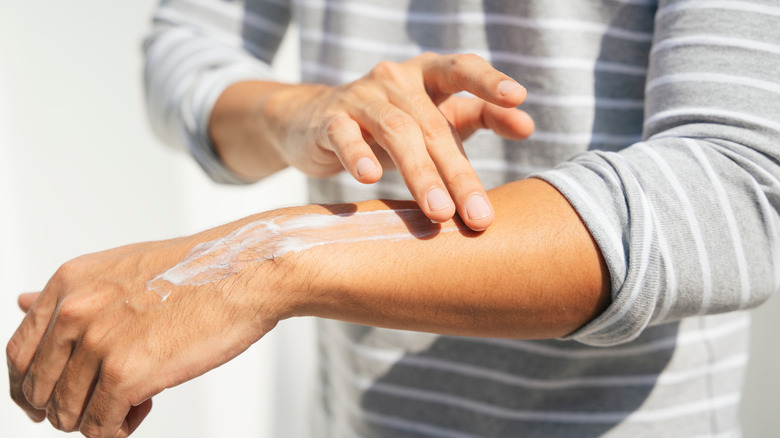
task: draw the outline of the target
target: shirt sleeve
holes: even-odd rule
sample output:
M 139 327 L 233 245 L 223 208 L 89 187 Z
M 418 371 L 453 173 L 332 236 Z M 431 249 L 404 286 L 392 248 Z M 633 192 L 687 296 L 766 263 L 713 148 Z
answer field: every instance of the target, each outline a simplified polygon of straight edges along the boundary
M 778 240 L 780 197 L 780 9 L 775 2 L 711 1 L 682 1 L 661 1 L 657 13 L 647 82 L 643 141 L 618 153 L 591 151 L 538 176 L 554 185 L 573 204 L 600 247 L 611 273 L 612 303 L 604 313 L 568 338 L 592 345 L 607 346 L 634 340 L 646 326 L 693 316 L 749 309 L 766 300 L 780 285 L 780 259 Z
M 168 145 L 189 151 L 209 176 L 218 183 L 241 184 L 248 182 L 228 169 L 217 156 L 208 132 L 210 114 L 216 100 L 229 85 L 246 80 L 263 80 L 272 78 L 270 64 L 290 21 L 290 7 L 283 1 L 246 0 L 228 1 L 206 0 L 163 0 L 154 13 L 152 30 L 144 41 L 145 66 L 144 71 L 144 82 L 147 111 L 153 131 Z

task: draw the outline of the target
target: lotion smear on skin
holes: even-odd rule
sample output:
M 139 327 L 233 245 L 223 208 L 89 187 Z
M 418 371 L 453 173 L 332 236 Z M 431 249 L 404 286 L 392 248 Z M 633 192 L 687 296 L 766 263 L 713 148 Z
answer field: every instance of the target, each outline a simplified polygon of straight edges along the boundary
M 324 245 L 373 241 L 391 241 L 426 238 L 442 233 L 468 229 L 457 222 L 435 225 L 418 209 L 386 210 L 333 215 L 310 214 L 297 216 L 282 216 L 269 220 L 261 220 L 250 223 L 221 238 L 197 245 L 176 265 L 147 283 L 147 288 L 157 293 L 163 301 L 169 296 L 175 286 L 195 286 L 220 281 L 254 263 L 275 259 L 291 252 L 297 252 Z

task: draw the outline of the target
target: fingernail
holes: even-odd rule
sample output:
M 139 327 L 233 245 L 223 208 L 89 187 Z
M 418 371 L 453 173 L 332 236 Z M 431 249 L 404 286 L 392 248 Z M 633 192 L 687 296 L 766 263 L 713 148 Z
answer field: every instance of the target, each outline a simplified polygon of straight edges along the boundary
M 362 176 L 372 170 L 376 167 L 373 161 L 370 158 L 364 157 L 357 161 L 356 167 L 356 171 L 358 176 Z
M 524 88 L 521 85 L 514 81 L 510 80 L 504 80 L 498 84 L 497 90 L 499 94 L 504 96 L 512 94 Z
M 473 195 L 466 201 L 466 212 L 469 219 L 474 220 L 482 219 L 487 217 L 491 214 L 491 210 L 486 200 L 483 196 L 479 195 Z
M 450 207 L 452 204 L 452 202 L 448 195 L 441 189 L 435 187 L 428 191 L 426 197 L 426 201 L 430 210 L 435 211 L 441 210 Z

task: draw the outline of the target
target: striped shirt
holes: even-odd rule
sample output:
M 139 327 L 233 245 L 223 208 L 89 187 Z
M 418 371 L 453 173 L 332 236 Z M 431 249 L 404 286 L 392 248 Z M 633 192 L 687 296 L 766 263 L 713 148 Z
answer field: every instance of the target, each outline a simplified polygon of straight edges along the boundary
M 505 141 L 485 131 L 474 136 L 464 147 L 486 188 L 534 175 L 556 186 L 576 209 L 600 247 L 611 275 L 612 303 L 604 313 L 566 339 L 535 341 L 449 337 L 321 321 L 321 387 L 317 436 L 352 437 L 547 437 L 628 436 L 723 437 L 740 435 L 737 413 L 747 355 L 749 316 L 743 311 L 764 302 L 780 285 L 779 209 L 780 205 L 780 5 L 777 1 L 695 0 L 168 0 L 161 3 L 145 46 L 147 103 L 154 128 L 166 142 L 188 150 L 215 181 L 244 183 L 218 160 L 206 131 L 213 102 L 227 86 L 239 80 L 271 78 L 269 64 L 291 19 L 298 23 L 303 80 L 338 85 L 358 78 L 382 60 L 402 61 L 426 51 L 478 54 L 528 88 L 528 99 L 522 106 L 535 120 L 537 131 L 523 142 Z M 376 198 L 411 198 L 397 172 L 387 172 L 379 184 L 364 187 L 345 173 L 326 179 L 309 180 L 312 202 L 354 201 Z

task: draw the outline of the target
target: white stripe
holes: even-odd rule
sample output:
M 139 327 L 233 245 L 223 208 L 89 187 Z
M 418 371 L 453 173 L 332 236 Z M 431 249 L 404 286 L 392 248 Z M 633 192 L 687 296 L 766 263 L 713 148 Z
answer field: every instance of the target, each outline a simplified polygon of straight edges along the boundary
M 530 67 L 584 70 L 588 72 L 595 71 L 636 76 L 645 76 L 648 68 L 644 65 L 635 65 L 613 62 L 608 62 L 586 58 L 548 57 L 541 57 L 522 55 L 514 52 L 498 51 L 487 52 L 473 51 L 475 53 L 492 62 L 504 62 L 523 66 Z
M 612 73 L 639 76 L 645 76 L 647 72 L 646 66 L 621 63 L 607 62 L 585 58 L 557 57 L 545 57 L 525 55 L 513 52 L 501 51 L 489 51 L 465 48 L 460 48 L 456 50 L 430 47 L 421 47 L 410 44 L 396 44 L 351 37 L 310 29 L 300 29 L 301 39 L 306 42 L 318 44 L 329 44 L 345 50 L 361 51 L 372 54 L 381 53 L 385 56 L 393 56 L 403 58 L 409 58 L 414 57 L 426 51 L 430 51 L 443 54 L 468 53 L 474 53 L 489 61 L 516 64 L 521 66 L 554 69 L 566 69 L 583 70 L 589 72 L 593 70 Z
M 646 93 L 660 86 L 682 82 L 707 82 L 750 87 L 777 94 L 780 94 L 780 85 L 772 82 L 757 79 L 745 76 L 738 76 L 715 73 L 701 72 L 690 72 L 688 73 L 680 73 L 661 76 L 650 81 L 646 86 Z
M 361 416 L 372 423 L 399 430 L 427 436 L 443 438 L 479 438 L 478 436 L 465 433 L 451 429 L 399 418 L 379 414 L 365 410 L 361 412 Z
M 595 97 L 591 95 L 548 95 L 532 93 L 528 93 L 524 103 L 543 106 L 560 107 L 593 107 L 607 109 L 630 110 L 642 110 L 644 106 L 644 100 L 638 99 L 619 99 Z M 336 84 L 348 83 L 359 79 L 364 74 L 332 67 L 321 63 L 304 60 L 301 64 L 302 71 L 313 79 Z M 630 136 L 632 141 L 640 136 Z M 621 141 L 628 137 L 620 136 Z
M 333 393 L 337 399 L 338 406 L 344 406 L 349 414 L 358 419 L 364 421 L 385 427 L 432 437 L 447 438 L 479 438 L 473 435 L 451 429 L 407 419 L 398 418 L 369 410 L 359 406 L 355 402 L 345 391 L 342 385 L 334 385 Z M 333 436 L 341 437 L 347 435 L 354 437 L 360 436 L 348 422 L 344 421 L 340 421 L 335 426 L 339 429 L 339 433 Z M 350 381 L 354 384 L 358 382 Z
M 632 110 L 642 110 L 644 107 L 644 100 L 640 99 L 622 99 L 604 98 L 591 95 L 547 95 L 532 93 L 529 92 L 524 102 L 532 104 L 557 107 L 591 107 L 609 109 Z
M 187 44 L 199 40 L 208 42 L 216 46 L 215 42 L 222 43 L 239 52 L 243 48 L 262 59 L 272 59 L 273 54 L 268 48 L 261 46 L 250 40 L 245 40 L 240 36 L 223 30 L 218 28 L 204 28 L 200 29 L 201 34 L 192 34 Z M 161 19 L 170 21 L 174 23 L 186 22 L 190 18 L 182 14 L 179 11 L 168 9 L 159 10 L 155 16 L 156 19 Z M 247 54 L 247 59 L 254 59 Z M 224 51 L 227 48 L 222 45 Z M 183 29 L 175 29 L 180 31 Z
M 563 411 L 517 410 L 448 393 L 426 390 L 378 381 L 353 375 L 339 366 L 337 372 L 348 381 L 362 390 L 422 402 L 457 408 L 479 414 L 511 421 L 552 421 L 571 424 L 598 424 L 618 422 L 628 422 L 639 423 L 665 421 L 694 415 L 711 410 L 715 410 L 737 405 L 740 399 L 740 393 L 730 394 L 708 400 L 703 400 L 651 410 L 610 412 L 606 411 L 589 412 L 579 411 Z
M 545 173 L 547 175 L 553 175 L 562 182 L 585 204 L 587 208 L 594 216 L 596 223 L 601 224 L 607 240 L 607 244 L 612 247 L 603 252 L 615 254 L 623 258 L 623 264 L 618 267 L 619 272 L 613 273 L 619 278 L 614 278 L 613 281 L 622 281 L 625 275 L 625 271 L 627 263 L 625 259 L 625 251 L 622 239 L 611 226 L 611 223 L 604 213 L 601 206 L 595 201 L 579 183 L 560 170 L 552 170 Z
M 441 371 L 518 387 L 546 390 L 555 390 L 584 387 L 644 386 L 661 385 L 678 385 L 705 376 L 741 369 L 747 364 L 747 355 L 740 354 L 709 364 L 692 368 L 665 372 L 660 375 L 656 374 L 637 375 L 581 376 L 571 379 L 538 379 L 473 365 L 433 357 L 408 355 L 398 350 L 391 350 L 358 343 L 335 328 L 326 328 L 328 339 L 332 339 L 338 344 L 348 349 L 350 353 L 372 361 L 390 365 L 397 365 Z
M 633 277 L 635 281 L 632 289 L 626 298 L 624 290 L 620 293 L 617 302 L 613 302 L 604 314 L 585 328 L 578 331 L 576 336 L 582 336 L 605 330 L 623 318 L 634 308 L 634 304 L 644 289 L 647 271 L 649 267 L 650 253 L 653 237 L 656 232 L 654 226 L 656 222 L 654 209 L 648 199 L 630 164 L 623 159 L 618 153 L 607 153 L 613 160 L 618 161 L 627 169 L 626 176 L 631 175 L 632 179 L 631 184 L 636 190 L 642 206 L 642 213 L 640 217 L 644 219 L 644 224 L 638 270 L 631 269 L 636 273 Z M 645 327 L 649 321 L 649 317 L 646 321 L 642 321 L 640 329 Z M 631 336 L 638 336 L 639 328 L 635 328 Z M 636 242 L 632 242 L 630 246 L 633 251 L 636 247 Z M 620 304 L 617 308 L 614 304 Z
M 646 132 L 651 125 L 667 120 L 679 117 L 691 117 L 698 121 L 710 121 L 705 118 L 717 118 L 729 123 L 736 121 L 744 122 L 762 127 L 771 129 L 780 133 L 780 123 L 772 120 L 748 114 L 733 111 L 703 107 L 689 107 L 668 110 L 656 113 L 646 119 L 644 125 Z M 649 139 L 656 139 L 656 134 Z
M 460 25 L 464 24 L 484 26 L 506 25 L 529 29 L 586 33 L 639 42 L 652 42 L 652 33 L 636 31 L 600 23 L 568 19 L 530 18 L 514 15 L 487 13 L 480 11 L 435 12 L 413 11 L 402 9 L 384 7 L 365 3 L 345 2 L 325 2 L 321 0 L 309 1 L 297 1 L 296 5 L 312 8 L 332 10 L 344 14 L 351 14 L 369 18 L 402 23 Z
M 717 9 L 756 13 L 771 16 L 780 17 L 780 8 L 746 1 L 716 1 L 710 0 L 705 2 L 693 1 L 680 2 L 669 4 L 659 9 L 656 15 L 656 20 L 663 18 L 667 15 L 687 10 L 700 9 L 706 9 L 708 10 Z
M 713 434 L 700 435 L 685 437 L 688 438 L 741 438 L 742 436 L 741 431 L 735 430 L 730 430 L 732 431 L 721 432 Z
M 673 304 L 676 304 L 678 296 L 678 284 L 675 269 L 675 263 L 673 259 L 664 233 L 658 220 L 658 217 L 654 215 L 654 227 L 658 230 L 657 234 L 659 250 L 665 273 L 666 282 L 662 307 L 660 311 L 653 315 L 650 324 L 659 324 L 665 322 Z
M 763 223 L 768 240 L 768 244 L 771 256 L 774 278 L 773 291 L 780 291 L 780 238 L 778 231 L 780 227 L 777 222 L 777 211 L 769 202 L 763 190 L 755 179 L 750 179 L 756 194 L 756 198 L 761 210 L 761 215 L 764 219 Z M 777 180 L 770 174 L 765 169 L 759 168 L 765 175 L 770 177 L 777 187 Z
M 287 27 L 270 20 L 262 15 L 247 11 L 242 2 L 215 2 L 212 0 L 179 0 L 172 5 L 168 6 L 161 6 L 159 10 L 171 8 L 177 8 L 175 3 L 187 4 L 199 8 L 212 16 L 209 17 L 213 22 L 215 17 L 223 17 L 229 20 L 236 25 L 237 30 L 244 25 L 248 25 L 260 29 L 278 36 L 284 35 Z M 197 17 L 187 12 L 184 16 L 191 21 Z M 199 24 L 204 24 L 200 20 Z
M 657 0 L 608 0 L 616 3 L 632 5 L 645 6 L 657 6 Z
M 543 344 L 531 341 L 491 338 L 473 340 L 475 342 L 490 344 L 506 348 L 554 357 L 573 359 L 582 359 L 608 357 L 618 357 L 649 354 L 691 344 L 715 340 L 746 330 L 750 325 L 750 318 L 743 314 L 738 318 L 713 328 L 709 328 L 703 333 L 697 330 L 683 333 L 637 345 L 622 346 L 606 348 L 586 349 L 571 349 L 557 348 L 547 344 Z M 472 341 L 471 338 L 459 338 L 464 341 Z
M 589 145 L 596 144 L 612 146 L 628 146 L 641 140 L 641 135 L 621 135 L 595 132 L 579 133 L 566 133 L 541 131 L 537 130 L 530 136 L 528 140 L 551 143 L 579 145 Z
M 770 53 L 776 55 L 780 55 L 780 46 L 753 40 L 727 37 L 712 35 L 694 35 L 692 36 L 686 36 L 670 38 L 661 41 L 655 44 L 651 51 L 651 55 L 661 51 L 679 47 L 695 45 L 714 46 L 739 48 Z
M 636 149 L 648 155 L 664 175 L 681 204 L 683 212 L 686 218 L 697 253 L 702 276 L 702 294 L 701 305 L 699 314 L 704 314 L 709 307 L 712 295 L 712 275 L 709 257 L 697 217 L 691 202 L 677 177 L 661 155 L 645 143 L 638 145 Z M 663 313 L 664 317 L 668 313 L 669 309 L 664 309 Z
M 747 306 L 750 296 L 750 285 L 747 268 L 747 260 L 745 256 L 741 236 L 733 210 L 727 194 L 718 176 L 711 166 L 708 159 L 697 142 L 689 139 L 683 139 L 693 153 L 694 156 L 700 164 L 710 180 L 721 205 L 721 208 L 725 217 L 734 249 L 736 258 L 736 263 L 739 275 L 741 294 L 739 309 L 743 309 Z

